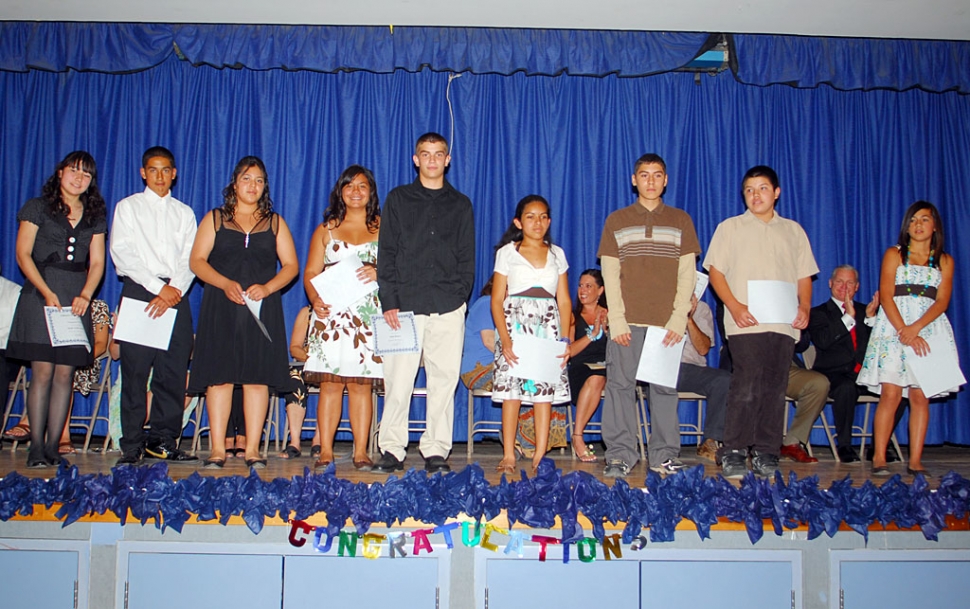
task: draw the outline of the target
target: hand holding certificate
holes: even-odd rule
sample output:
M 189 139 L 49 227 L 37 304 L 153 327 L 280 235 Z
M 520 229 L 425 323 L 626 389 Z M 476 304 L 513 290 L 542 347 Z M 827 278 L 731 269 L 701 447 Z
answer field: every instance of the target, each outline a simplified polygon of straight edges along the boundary
M 675 388 L 678 380 L 681 357 L 685 343 L 683 339 L 676 344 L 668 347 L 662 344 L 669 331 L 661 327 L 648 326 L 636 374 L 636 379 L 648 383 L 655 383 L 661 386 Z
M 348 256 L 330 267 L 310 280 L 323 302 L 330 306 L 331 313 L 336 313 L 348 308 L 362 298 L 377 290 L 378 286 L 376 281 L 362 281 L 358 275 L 358 270 L 364 265 L 357 256 Z
M 121 342 L 126 342 L 163 350 L 168 349 L 177 314 L 175 309 L 169 308 L 159 318 L 153 318 L 147 310 L 149 303 L 131 298 L 125 297 L 121 299 L 114 335 L 114 339 Z
M 546 339 L 524 334 L 513 334 L 511 338 L 518 363 L 510 366 L 509 374 L 513 377 L 545 383 L 554 384 L 561 378 L 563 362 L 562 356 L 568 347 L 566 343 L 551 339 Z
M 262 304 L 262 300 L 252 300 L 244 291 L 243 297 L 245 305 L 253 317 L 258 326 L 266 338 L 272 343 L 272 339 L 269 334 L 267 329 L 260 318 L 260 313 Z
M 380 356 L 398 354 L 415 353 L 419 351 L 417 332 L 414 313 L 410 312 L 398 312 L 399 329 L 395 330 L 391 328 L 382 315 L 371 315 L 371 322 L 374 332 L 374 353 Z
M 904 346 L 905 362 L 911 369 L 920 387 L 928 398 L 943 393 L 956 391 L 958 387 L 967 382 L 960 368 L 958 359 L 952 349 L 947 345 L 947 338 L 943 334 L 937 333 L 925 339 L 929 348 L 929 353 L 923 356 L 918 356 L 912 347 Z
M 90 353 L 91 347 L 81 317 L 74 315 L 70 308 L 66 307 L 62 308 L 45 306 L 44 313 L 52 347 L 71 346 L 84 346 Z
M 748 310 L 759 324 L 777 323 L 792 324 L 798 313 L 798 297 L 796 284 L 784 281 L 766 280 L 748 280 Z

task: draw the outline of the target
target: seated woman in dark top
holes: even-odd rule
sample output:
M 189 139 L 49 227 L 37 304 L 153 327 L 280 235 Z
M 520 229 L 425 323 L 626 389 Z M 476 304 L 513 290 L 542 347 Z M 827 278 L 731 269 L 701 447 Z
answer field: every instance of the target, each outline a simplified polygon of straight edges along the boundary
M 577 457 L 584 462 L 595 462 L 596 458 L 589 449 L 583 438 L 585 427 L 598 407 L 606 381 L 605 372 L 607 311 L 602 274 L 598 269 L 587 269 L 581 274 L 570 334 L 573 338 L 570 348 L 568 375 L 573 404 L 577 407 L 572 438 L 572 447 Z

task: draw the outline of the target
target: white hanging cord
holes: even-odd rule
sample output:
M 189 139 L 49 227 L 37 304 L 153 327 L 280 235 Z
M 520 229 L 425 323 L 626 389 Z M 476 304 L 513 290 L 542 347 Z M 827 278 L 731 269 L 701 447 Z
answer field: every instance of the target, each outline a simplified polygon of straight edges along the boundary
M 454 112 L 452 102 L 450 95 L 450 91 L 453 80 L 462 76 L 462 73 L 449 73 L 448 82 L 446 89 L 446 98 L 448 106 L 451 123 L 449 138 L 449 154 L 453 156 L 456 148 L 454 136 L 455 126 Z

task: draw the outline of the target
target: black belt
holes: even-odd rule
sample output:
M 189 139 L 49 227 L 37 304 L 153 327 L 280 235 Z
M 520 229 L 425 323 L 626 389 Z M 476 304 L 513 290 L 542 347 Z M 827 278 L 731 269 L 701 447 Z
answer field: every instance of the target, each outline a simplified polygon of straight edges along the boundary
M 907 284 L 897 284 L 895 287 L 894 296 L 920 296 L 935 300 L 937 295 L 937 288 L 934 286 Z

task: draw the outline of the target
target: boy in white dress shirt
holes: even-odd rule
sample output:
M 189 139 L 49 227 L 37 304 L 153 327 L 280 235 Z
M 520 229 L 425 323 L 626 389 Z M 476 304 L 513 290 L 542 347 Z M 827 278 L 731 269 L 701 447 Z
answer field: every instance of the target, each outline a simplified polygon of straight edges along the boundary
M 173 307 L 177 314 L 168 350 L 157 349 L 129 342 L 119 342 L 122 382 L 121 410 L 122 436 L 121 443 L 122 455 L 117 464 L 139 464 L 145 457 L 181 463 L 198 463 L 198 459 L 177 449 L 177 441 L 180 434 L 188 365 L 193 343 L 192 313 L 185 297 L 195 277 L 189 267 L 189 255 L 196 235 L 197 223 L 193 209 L 171 196 L 171 187 L 177 175 L 174 156 L 168 149 L 156 145 L 143 154 L 141 173 L 146 189 L 119 202 L 115 208 L 110 237 L 110 252 L 116 271 L 124 282 L 122 297 L 146 302 L 145 312 L 156 319 Z M 147 407 L 147 386 L 150 373 L 153 399 L 148 439 L 143 430 Z

